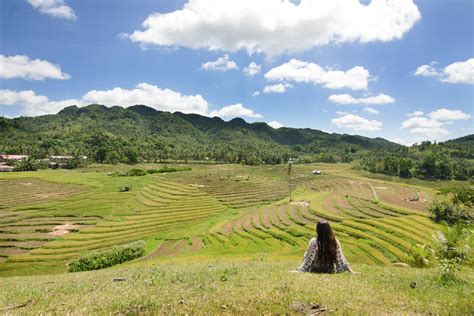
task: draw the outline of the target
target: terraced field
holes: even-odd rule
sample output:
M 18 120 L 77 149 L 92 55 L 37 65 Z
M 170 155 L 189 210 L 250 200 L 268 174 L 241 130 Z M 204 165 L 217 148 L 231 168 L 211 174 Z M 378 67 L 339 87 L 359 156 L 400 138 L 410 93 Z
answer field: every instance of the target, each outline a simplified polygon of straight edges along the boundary
M 333 174 L 318 176 L 305 176 L 307 172 L 293 178 L 295 202 L 289 204 L 288 199 L 269 205 L 269 200 L 260 202 L 267 202 L 267 206 L 254 206 L 251 192 L 248 197 L 242 194 L 240 200 L 250 201 L 249 206 L 241 210 L 237 218 L 230 220 L 226 219 L 213 226 L 204 234 L 197 236 L 188 236 L 184 239 L 165 241 L 155 253 L 162 256 L 193 253 L 197 251 L 193 245 L 198 244 L 204 245 L 198 249 L 197 254 L 270 253 L 286 253 L 290 255 L 301 255 L 305 248 L 309 239 L 314 236 L 315 224 L 322 218 L 330 220 L 337 235 L 343 245 L 348 258 L 355 262 L 386 265 L 396 262 L 408 262 L 407 252 L 415 244 L 430 244 L 433 231 L 439 227 L 431 222 L 426 211 L 427 202 L 433 197 L 428 191 L 419 191 L 419 201 L 408 201 L 414 195 L 414 188 L 392 184 L 348 178 Z M 204 179 L 200 188 L 213 194 L 224 203 L 228 203 L 223 197 L 233 196 L 233 186 L 218 185 L 220 181 L 214 180 L 207 188 Z M 282 186 L 286 183 L 281 179 L 273 182 Z M 283 195 L 288 192 L 276 191 Z M 223 185 L 227 179 L 221 179 Z
M 311 170 L 316 166 L 294 166 L 289 182 L 286 166 L 268 166 L 252 167 L 204 166 L 194 165 L 193 171 L 135 177 L 110 177 L 107 171 L 69 171 L 78 185 L 55 183 L 53 171 L 45 176 L 49 181 L 38 179 L 6 179 L 2 174 L 0 183 L 8 194 L 0 203 L 0 275 L 61 272 L 67 270 L 67 264 L 82 254 L 137 240 L 145 240 L 148 248 L 145 259 L 177 256 L 252 255 L 266 253 L 274 255 L 294 256 L 297 263 L 303 253 L 309 239 L 314 236 L 314 225 L 321 217 L 330 220 L 349 259 L 354 262 L 385 265 L 399 261 L 407 261 L 407 252 L 415 243 L 429 243 L 436 227 L 427 216 L 426 207 L 432 196 L 429 189 L 420 190 L 418 202 L 409 201 L 416 188 L 392 183 L 366 179 L 330 164 L 322 176 L 311 175 Z M 118 193 L 118 187 L 126 184 L 132 185 L 132 192 Z M 292 191 L 293 203 L 288 200 L 289 187 Z
M 271 179 L 257 175 L 247 175 L 219 176 L 218 174 L 204 175 L 205 176 L 189 174 L 175 179 L 181 183 L 189 184 L 213 196 L 223 204 L 235 209 L 242 208 L 246 208 L 258 205 L 265 204 L 282 199 L 288 194 L 288 187 L 284 182 Z M 177 176 L 172 175 L 173 178 Z
M 92 222 L 92 218 L 80 218 L 68 219 L 71 225 L 81 226 L 76 233 L 64 235 L 60 238 L 54 238 L 51 233 L 43 233 L 40 244 L 31 251 L 18 251 L 10 255 L 7 261 L 0 266 L 0 271 L 6 272 L 13 269 L 17 272 L 23 269 L 28 270 L 33 264 L 38 270 L 47 269 L 63 269 L 70 260 L 77 258 L 80 254 L 158 235 L 181 228 L 206 219 L 227 209 L 208 194 L 190 186 L 163 180 L 159 177 L 150 177 L 147 185 L 137 192 L 122 193 L 123 196 L 130 196 L 122 207 L 134 210 L 129 214 L 94 222 L 95 225 L 86 225 Z M 43 219 L 45 223 L 52 224 L 52 220 Z M 28 240 L 37 237 L 32 235 Z M 38 224 L 33 218 L 31 222 Z M 22 225 L 17 221 L 14 225 Z M 45 230 L 52 228 L 48 226 Z
M 49 182 L 36 179 L 27 179 L 9 180 L 0 180 L 0 191 L 2 196 L 0 200 L 0 262 L 5 262 L 9 256 L 28 253 L 32 250 L 40 247 L 49 241 L 57 239 L 60 236 L 71 231 L 77 231 L 85 227 L 95 224 L 99 218 L 92 216 L 83 217 L 63 215 L 56 215 L 36 209 L 33 204 L 42 203 L 58 199 L 63 199 L 88 191 L 87 187 L 74 185 L 67 185 Z

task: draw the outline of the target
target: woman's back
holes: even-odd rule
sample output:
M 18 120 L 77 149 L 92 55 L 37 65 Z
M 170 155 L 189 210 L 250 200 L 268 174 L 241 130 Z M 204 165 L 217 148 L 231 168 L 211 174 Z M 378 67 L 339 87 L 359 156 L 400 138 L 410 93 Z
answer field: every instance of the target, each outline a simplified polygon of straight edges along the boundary
M 329 224 L 326 220 L 322 220 L 317 224 L 316 229 L 317 237 L 312 238 L 309 243 L 307 251 L 305 252 L 303 262 L 299 270 L 301 272 L 330 273 L 340 273 L 346 271 L 352 272 L 352 271 L 344 255 L 339 241 L 335 237 L 333 232 Z
M 307 251 L 305 253 L 304 257 L 303 262 L 299 270 L 301 272 L 326 273 L 340 273 L 345 271 L 349 269 L 349 265 L 342 251 L 341 245 L 336 238 L 336 259 L 334 263 L 323 262 L 322 257 L 318 250 L 319 249 L 317 240 L 316 236 L 310 240 Z

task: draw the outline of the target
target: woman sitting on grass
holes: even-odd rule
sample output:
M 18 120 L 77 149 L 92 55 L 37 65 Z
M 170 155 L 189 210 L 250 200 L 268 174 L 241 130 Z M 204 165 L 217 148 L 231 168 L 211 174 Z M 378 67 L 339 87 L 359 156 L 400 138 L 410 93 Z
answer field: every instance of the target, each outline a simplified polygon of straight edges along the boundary
M 312 238 L 309 243 L 308 248 L 304 255 L 303 262 L 298 272 L 326 273 L 340 273 L 348 270 L 350 273 L 354 273 L 342 252 L 341 246 L 339 242 L 335 237 L 333 232 L 329 224 L 326 220 L 322 220 L 317 224 L 316 229 L 317 237 Z

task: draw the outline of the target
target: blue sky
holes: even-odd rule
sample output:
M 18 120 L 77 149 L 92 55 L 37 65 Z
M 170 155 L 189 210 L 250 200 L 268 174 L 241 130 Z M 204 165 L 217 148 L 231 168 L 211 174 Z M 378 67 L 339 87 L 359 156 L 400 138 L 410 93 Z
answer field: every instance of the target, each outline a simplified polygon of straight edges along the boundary
M 379 136 L 408 145 L 425 139 L 445 140 L 473 133 L 474 75 L 474 2 L 470 0 L 376 0 L 372 1 L 340 0 L 262 1 L 200 0 L 180 1 L 172 0 L 1 0 L 0 7 L 0 114 L 9 117 L 55 113 L 68 104 L 83 105 L 94 102 L 125 107 L 138 103 L 148 104 L 160 110 L 192 112 L 229 119 L 238 115 L 249 121 L 272 122 L 271 126 L 308 127 L 331 132 Z M 243 71 L 251 63 L 256 63 L 252 75 Z

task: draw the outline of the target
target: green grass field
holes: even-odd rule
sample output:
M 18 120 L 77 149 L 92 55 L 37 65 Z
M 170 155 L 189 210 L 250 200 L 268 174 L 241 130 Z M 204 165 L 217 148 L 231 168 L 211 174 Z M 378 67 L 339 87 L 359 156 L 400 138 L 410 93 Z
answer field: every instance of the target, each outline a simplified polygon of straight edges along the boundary
M 293 302 L 319 303 L 338 313 L 444 313 L 448 314 L 469 313 L 474 310 L 473 289 L 473 269 L 468 267 L 462 272 L 464 283 L 437 290 L 437 270 L 391 267 L 394 262 L 409 262 L 409 250 L 416 244 L 430 244 L 434 232 L 441 227 L 430 220 L 427 207 L 440 183 L 413 181 L 396 182 L 389 178 L 370 177 L 342 164 L 294 165 L 289 183 L 286 166 L 192 165 L 191 171 L 133 177 L 112 177 L 109 173 L 133 168 L 160 168 L 152 164 L 135 166 L 107 166 L 97 165 L 75 170 L 48 170 L 33 172 L 0 174 L 0 294 L 0 308 L 32 299 L 36 303 L 16 311 L 27 313 L 109 313 L 113 312 L 128 313 L 297 313 L 291 306 Z M 287 271 L 297 269 L 309 239 L 314 236 L 315 225 L 321 217 L 330 221 L 349 261 L 361 275 L 318 276 L 292 274 Z M 147 245 L 146 256 L 133 262 L 101 271 L 82 273 L 67 273 L 68 264 L 83 254 L 142 239 Z M 419 201 L 409 201 L 415 190 L 419 190 Z M 115 277 L 127 277 L 124 283 L 110 281 Z M 312 175 L 312 169 L 323 169 L 323 175 Z M 118 192 L 121 186 L 131 186 L 130 192 Z M 408 287 L 413 280 L 421 285 L 415 289 Z M 291 187 L 292 202 L 288 201 Z

